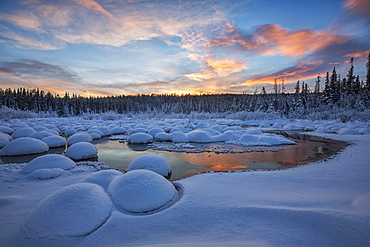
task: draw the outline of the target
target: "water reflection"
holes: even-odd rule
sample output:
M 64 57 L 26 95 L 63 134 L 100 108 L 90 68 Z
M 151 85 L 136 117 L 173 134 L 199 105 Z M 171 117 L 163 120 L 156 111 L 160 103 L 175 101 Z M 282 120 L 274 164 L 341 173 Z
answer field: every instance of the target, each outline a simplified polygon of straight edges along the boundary
M 154 154 L 162 156 L 168 161 L 172 168 L 172 180 L 178 179 L 198 173 L 213 171 L 221 171 L 254 169 L 265 169 L 269 170 L 278 169 L 284 169 L 317 161 L 331 156 L 335 154 L 342 148 L 349 145 L 343 142 L 325 139 L 313 136 L 282 132 L 281 133 L 291 140 L 295 141 L 297 145 L 282 146 L 282 150 L 265 151 L 265 149 L 260 147 L 251 152 L 250 148 L 232 146 L 232 149 L 237 152 L 222 153 L 216 150 L 230 150 L 231 146 L 220 143 L 212 144 L 194 144 L 197 148 L 201 147 L 208 152 L 186 153 L 188 152 L 174 152 L 155 150 L 151 149 L 149 145 L 143 144 L 137 145 L 124 143 L 106 138 L 98 140 L 94 140 L 93 143 L 98 149 L 98 161 L 105 162 L 109 166 L 118 170 L 125 171 L 132 160 L 141 155 L 146 154 Z M 1 157 L 0 163 L 26 163 L 43 154 L 36 154 L 34 155 L 25 155 L 19 156 Z M 50 149 L 48 153 L 64 154 L 66 147 Z M 166 145 L 172 145 L 171 143 Z
M 104 143 L 96 144 L 99 150 L 99 161 L 104 161 L 109 166 L 123 171 L 126 170 L 131 161 L 137 157 L 144 154 L 155 154 L 164 157 L 169 163 L 173 169 L 172 178 L 174 180 L 198 173 L 213 171 L 246 170 L 244 169 L 266 169 L 268 170 L 288 168 L 313 162 L 326 158 L 337 153 L 339 150 L 347 145 L 346 143 L 307 135 L 298 135 L 297 139 L 290 137 L 289 138 L 298 144 L 294 145 L 283 146 L 283 149 L 278 151 L 263 151 L 260 147 L 257 152 L 228 153 L 216 152 L 200 152 L 195 153 L 179 152 L 172 152 L 148 149 L 148 145 L 127 145 L 127 143 L 120 143 L 116 141 L 109 141 Z M 222 148 L 222 144 L 205 144 L 204 148 L 209 150 L 210 145 L 218 148 Z M 244 147 L 235 147 L 236 150 L 248 150 Z

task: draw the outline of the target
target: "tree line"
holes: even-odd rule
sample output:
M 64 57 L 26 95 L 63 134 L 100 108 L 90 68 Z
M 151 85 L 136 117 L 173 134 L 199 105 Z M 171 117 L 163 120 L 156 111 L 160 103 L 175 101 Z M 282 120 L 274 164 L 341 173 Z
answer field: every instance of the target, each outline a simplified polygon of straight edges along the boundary
M 22 88 L 14 89 L 8 88 L 0 90 L 0 104 L 11 109 L 22 111 L 29 111 L 37 113 L 53 113 L 61 117 L 72 116 L 78 116 L 86 114 L 99 114 L 109 112 L 114 112 L 118 114 L 126 114 L 131 113 L 135 114 L 151 112 L 165 114 L 189 114 L 193 112 L 202 113 L 226 113 L 249 112 L 273 112 L 288 118 L 303 118 L 309 114 L 327 111 L 334 111 L 340 109 L 363 111 L 370 108 L 370 53 L 366 65 L 367 72 L 365 81 L 361 80 L 359 76 L 354 74 L 354 65 L 352 57 L 347 75 L 342 79 L 334 67 L 331 73 L 327 72 L 324 78 L 318 76 L 313 90 L 304 82 L 297 81 L 294 93 L 286 93 L 284 83 L 278 85 L 275 79 L 272 93 L 267 93 L 263 86 L 262 91 L 252 94 L 208 94 L 198 95 L 150 94 L 124 95 L 100 97 L 96 96 L 84 97 L 74 94 L 66 93 L 62 96 L 38 89 L 30 89 Z

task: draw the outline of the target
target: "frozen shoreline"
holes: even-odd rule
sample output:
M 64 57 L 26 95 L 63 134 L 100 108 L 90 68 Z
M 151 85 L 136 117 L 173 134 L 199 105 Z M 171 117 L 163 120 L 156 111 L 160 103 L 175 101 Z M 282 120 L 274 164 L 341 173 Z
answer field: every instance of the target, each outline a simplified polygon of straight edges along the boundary
M 94 172 L 96 167 L 81 167 L 78 172 L 67 172 L 59 177 L 47 180 L 35 180 L 20 172 L 22 165 L 9 165 L 2 167 L 0 175 L 1 196 L 0 201 L 0 240 L 0 246 L 140 246 L 144 245 L 159 246 L 243 246 L 247 245 L 258 246 L 365 246 L 370 244 L 370 152 L 370 135 L 342 135 L 313 132 L 309 134 L 353 143 L 338 154 L 326 161 L 321 161 L 287 170 L 200 174 L 174 182 L 182 189 L 183 195 L 179 201 L 163 211 L 147 215 L 131 215 L 125 214 L 114 208 L 112 214 L 104 225 L 92 233 L 84 237 L 63 237 L 52 239 L 26 238 L 21 229 L 27 216 L 40 201 L 53 192 L 68 185 L 78 183 Z

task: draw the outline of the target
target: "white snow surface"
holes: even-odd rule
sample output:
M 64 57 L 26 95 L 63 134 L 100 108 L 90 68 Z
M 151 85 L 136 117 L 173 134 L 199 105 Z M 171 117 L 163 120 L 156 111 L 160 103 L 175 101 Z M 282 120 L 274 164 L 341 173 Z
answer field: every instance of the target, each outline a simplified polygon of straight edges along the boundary
M 94 231 L 104 223 L 110 215 L 112 210 L 112 203 L 107 195 L 101 187 L 95 184 L 83 183 L 73 184 L 57 191 L 47 197 L 39 203 L 26 219 L 22 230 L 28 238 L 43 238 L 50 239 L 58 237 L 69 237 L 84 236 Z
M 300 129 L 309 128 L 313 135 L 345 141 L 352 144 L 338 154 L 329 159 L 286 170 L 221 173 L 210 173 L 198 175 L 174 182 L 177 188 L 181 188 L 180 198 L 170 206 L 150 214 L 126 213 L 121 204 L 125 204 L 124 197 L 119 192 L 122 178 L 138 171 L 131 171 L 123 175 L 119 173 L 98 175 L 104 172 L 91 169 L 68 170 L 55 179 L 34 179 L 22 171 L 26 164 L 0 164 L 0 245 L 5 247 L 36 246 L 42 247 L 51 246 L 59 247 L 68 246 L 260 246 L 370 246 L 370 144 L 369 123 L 361 122 L 343 124 L 337 121 L 284 120 L 245 121 L 222 119 L 216 121 L 221 125 L 212 128 L 223 133 L 230 131 L 224 139 L 249 135 L 261 136 L 262 134 L 242 133 L 238 126 L 220 127 L 224 125 L 250 125 L 283 129 Z M 93 123 L 75 118 L 70 119 L 45 119 L 44 121 L 66 129 L 83 124 L 86 129 L 97 124 L 103 127 L 104 121 Z M 202 131 L 208 126 L 215 125 L 215 120 L 200 121 L 196 120 L 186 126 Z M 180 123 L 185 125 L 187 121 L 165 119 L 158 128 L 170 130 L 172 125 Z M 26 127 L 22 120 L 14 120 L 6 125 L 15 130 Z M 150 204 L 156 200 L 150 193 L 143 200 Z M 117 199 L 108 196 L 107 188 L 117 193 Z M 336 134 L 345 127 L 345 134 Z M 139 179 L 133 179 L 132 187 Z M 133 120 L 130 128 L 136 127 Z M 139 204 L 133 204 L 136 210 Z M 47 173 L 42 168 L 40 173 Z M 135 197 L 136 193 L 130 195 Z
M 25 173 L 30 173 L 40 169 L 57 168 L 65 170 L 68 170 L 73 168 L 76 167 L 76 163 L 74 161 L 67 157 L 62 155 L 54 154 L 48 154 L 46 155 L 40 156 L 28 162 L 22 171 Z
M 57 177 L 65 173 L 66 172 L 62 169 L 58 168 L 48 168 L 46 169 L 40 169 L 36 170 L 29 174 L 29 178 L 30 177 L 37 179 L 49 179 Z
M 50 148 L 58 147 L 62 147 L 66 145 L 66 141 L 63 137 L 54 135 L 52 136 L 46 137 L 41 140 L 46 143 Z
M 0 156 L 12 156 L 19 155 L 34 154 L 46 152 L 49 150 L 49 146 L 44 142 L 38 139 L 26 137 L 21 137 L 16 139 L 15 139 L 6 144 L 1 150 L 0 152 Z
M 176 197 L 177 192 L 175 186 L 161 175 L 149 170 L 133 170 L 114 179 L 109 186 L 108 191 L 116 205 L 126 211 L 134 213 L 144 213 L 159 209 L 167 204 Z
M 88 159 L 96 157 L 98 153 L 98 149 L 92 144 L 88 142 L 79 142 L 74 144 L 69 147 L 68 148 L 65 154 L 68 157 L 75 160 L 79 160 Z
M 128 143 L 137 144 L 144 144 L 148 143 L 153 142 L 153 136 L 149 135 L 151 134 L 143 133 L 135 133 L 131 135 L 127 138 Z
M 137 170 L 142 169 L 149 170 L 157 173 L 165 177 L 169 177 L 172 172 L 172 168 L 166 160 L 166 159 L 158 155 L 149 154 L 145 154 L 137 157 L 130 163 L 127 169 L 127 171 Z

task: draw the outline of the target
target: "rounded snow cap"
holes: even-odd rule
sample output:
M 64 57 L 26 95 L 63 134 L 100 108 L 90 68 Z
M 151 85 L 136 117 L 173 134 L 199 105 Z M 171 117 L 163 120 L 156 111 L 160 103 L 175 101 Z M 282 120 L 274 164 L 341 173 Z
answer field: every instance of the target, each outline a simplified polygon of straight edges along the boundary
M 173 184 L 162 176 L 154 172 L 147 170 L 135 170 L 119 176 L 112 181 L 108 189 L 108 192 L 115 203 L 124 210 L 133 213 L 146 213 L 160 209 L 175 199 L 177 194 L 177 190 Z
M 42 141 L 38 139 L 26 137 L 20 137 L 20 138 L 13 140 L 6 144 L 0 152 L 0 156 L 14 156 L 19 155 L 34 154 L 47 152 L 49 150 L 49 146 L 45 143 Z
M 100 186 L 88 183 L 78 183 L 63 188 L 50 195 L 40 202 L 30 214 L 26 220 L 22 230 L 29 238 L 46 238 L 50 239 L 58 237 L 75 237 L 86 236 L 103 225 L 110 216 L 113 208 L 112 202 L 108 196 Z
M 67 150 L 65 154 L 68 157 L 75 160 L 82 160 L 86 159 L 95 158 L 96 157 L 98 153 L 98 149 L 92 144 L 88 142 L 79 142 L 70 146 Z
M 40 156 L 32 160 L 28 163 L 26 165 L 23 169 L 22 171 L 25 173 L 30 173 L 40 169 L 57 168 L 59 168 L 65 170 L 71 169 L 75 167 L 76 167 L 76 163 L 69 158 L 65 156 L 56 154 L 49 154 L 41 156 Z
M 127 170 L 128 171 L 143 169 L 152 171 L 157 173 L 169 179 L 171 177 L 172 171 L 171 167 L 164 157 L 163 159 L 163 157 L 156 155 L 146 154 L 138 157 L 133 160 L 128 167 Z

